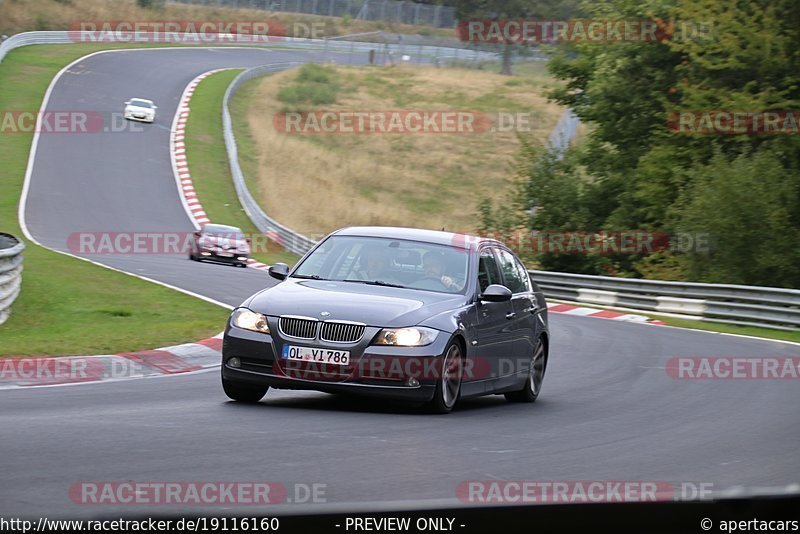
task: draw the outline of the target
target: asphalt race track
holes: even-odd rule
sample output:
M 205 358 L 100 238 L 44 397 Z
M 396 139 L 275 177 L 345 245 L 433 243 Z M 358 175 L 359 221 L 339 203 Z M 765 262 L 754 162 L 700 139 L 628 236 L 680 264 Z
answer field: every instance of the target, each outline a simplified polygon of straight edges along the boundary
M 227 402 L 215 372 L 99 384 L 1 391 L 0 515 L 65 517 L 176 513 L 176 507 L 79 505 L 70 500 L 69 487 L 81 481 L 276 481 L 292 489 L 295 484 L 325 484 L 325 503 L 284 504 L 293 511 L 320 511 L 328 507 L 360 508 L 400 501 L 410 505 L 455 503 L 458 483 L 471 480 L 615 480 L 711 483 L 714 490 L 781 488 L 800 481 L 800 417 L 798 380 L 675 380 L 664 369 L 667 359 L 678 356 L 797 356 L 797 345 L 591 318 L 551 315 L 552 349 L 542 396 L 534 405 L 508 404 L 501 396 L 465 401 L 449 416 L 424 415 L 412 407 L 308 392 L 272 392 L 256 407 Z M 159 106 L 157 123 L 138 133 L 40 136 L 25 213 L 28 230 L 42 245 L 65 251 L 71 232 L 189 232 L 194 229 L 182 206 L 170 163 L 169 130 L 182 89 L 197 75 L 211 69 L 319 59 L 313 52 L 292 51 L 171 49 L 116 52 L 92 56 L 73 66 L 55 86 L 47 109 L 117 111 L 130 96 L 152 98 Z M 272 282 L 263 271 L 191 262 L 183 256 L 108 256 L 91 259 L 234 305 Z M 225 513 L 251 514 L 251 506 L 225 507 Z

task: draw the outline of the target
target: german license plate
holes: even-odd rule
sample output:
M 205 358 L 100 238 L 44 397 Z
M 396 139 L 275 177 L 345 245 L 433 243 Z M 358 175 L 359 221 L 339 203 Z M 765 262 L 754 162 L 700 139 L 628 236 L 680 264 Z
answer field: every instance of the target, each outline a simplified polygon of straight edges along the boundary
M 350 355 L 348 351 L 319 348 L 292 346 L 284 344 L 283 349 L 282 358 L 287 360 L 302 361 L 327 364 L 340 365 L 348 365 Z

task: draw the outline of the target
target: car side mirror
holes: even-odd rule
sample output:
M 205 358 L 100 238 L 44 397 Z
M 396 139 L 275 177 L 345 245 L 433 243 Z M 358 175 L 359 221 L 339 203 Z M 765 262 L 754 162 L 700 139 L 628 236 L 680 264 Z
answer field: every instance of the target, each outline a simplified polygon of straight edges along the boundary
M 153 104 L 153 109 L 158 109 L 158 106 L 154 105 Z
M 125 105 L 130 105 L 130 101 L 127 101 L 126 100 Z
M 490 284 L 480 296 L 481 300 L 489 302 L 499 302 L 510 301 L 512 297 L 512 293 L 510 289 L 500 284 Z
M 288 265 L 284 263 L 277 263 L 270 266 L 268 270 L 269 275 L 279 280 L 284 280 L 287 278 L 289 270 Z
M 196 231 L 193 233 L 195 237 L 199 238 L 201 236 L 201 232 L 200 231 Z

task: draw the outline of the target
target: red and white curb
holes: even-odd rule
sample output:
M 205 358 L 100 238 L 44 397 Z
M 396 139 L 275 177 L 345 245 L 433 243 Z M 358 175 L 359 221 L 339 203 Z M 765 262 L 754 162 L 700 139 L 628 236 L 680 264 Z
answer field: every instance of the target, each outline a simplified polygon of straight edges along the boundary
M 141 378 L 194 372 L 219 366 L 221 361 L 222 333 L 216 336 L 196 342 L 150 350 L 110 355 L 52 357 L 25 357 L 21 358 L 7 357 L 0 360 L 0 389 L 70 385 L 110 381 L 117 381 Z
M 188 84 L 181 97 L 173 123 L 170 139 L 170 148 L 175 176 L 185 209 L 197 228 L 201 227 L 211 222 L 196 193 L 187 162 L 185 139 L 185 131 L 190 112 L 190 101 L 199 83 L 208 76 L 229 69 L 214 69 L 206 72 L 196 77 Z M 251 258 L 248 261 L 248 267 L 267 270 L 269 266 Z
M 635 322 L 659 325 L 665 325 L 663 321 L 651 319 L 646 316 L 634 314 L 619 312 L 611 310 L 600 310 L 593 308 L 584 307 L 563 303 L 548 303 L 548 312 L 555 313 L 607 319 L 620 321 Z

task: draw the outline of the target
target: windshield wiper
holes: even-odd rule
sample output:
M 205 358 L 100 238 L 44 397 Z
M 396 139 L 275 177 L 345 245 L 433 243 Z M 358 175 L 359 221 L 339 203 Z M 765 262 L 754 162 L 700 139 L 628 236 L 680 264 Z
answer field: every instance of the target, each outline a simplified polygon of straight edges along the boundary
M 326 280 L 317 275 L 308 275 L 296 274 L 291 276 L 293 278 L 305 279 L 322 280 Z
M 365 280 L 344 279 L 343 282 L 349 282 L 360 283 L 370 285 L 375 285 L 379 286 L 401 288 L 405 288 L 406 286 L 398 284 L 395 284 L 379 280 L 369 281 L 371 280 L 363 281 Z

